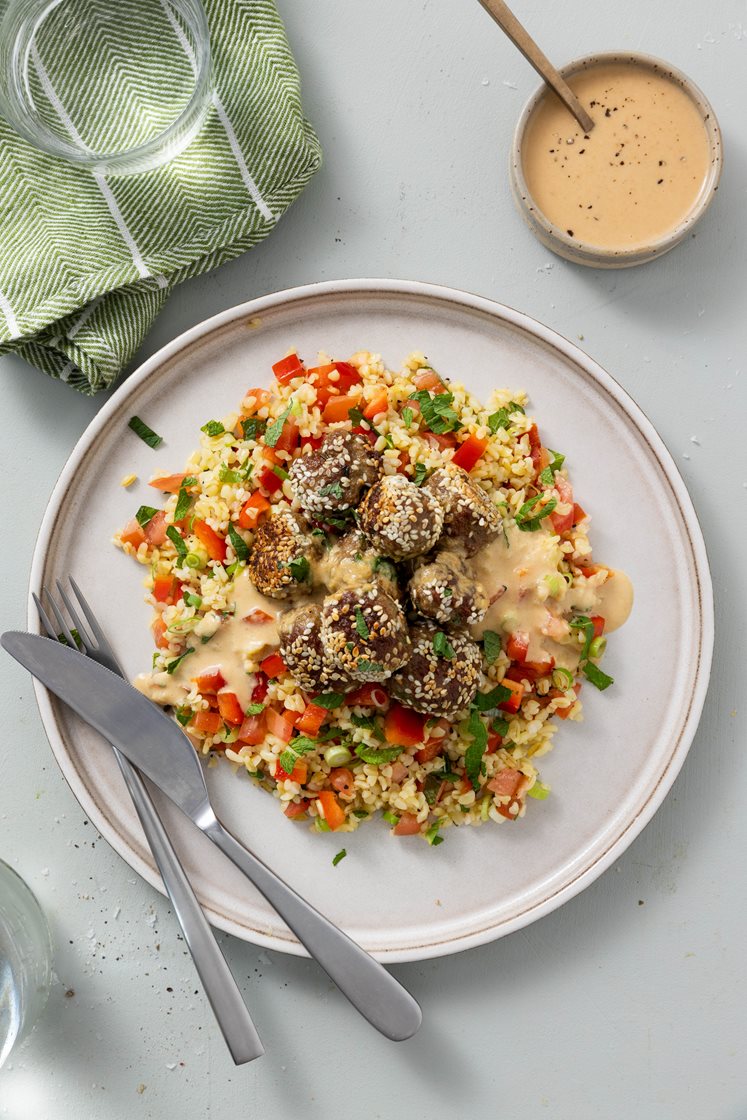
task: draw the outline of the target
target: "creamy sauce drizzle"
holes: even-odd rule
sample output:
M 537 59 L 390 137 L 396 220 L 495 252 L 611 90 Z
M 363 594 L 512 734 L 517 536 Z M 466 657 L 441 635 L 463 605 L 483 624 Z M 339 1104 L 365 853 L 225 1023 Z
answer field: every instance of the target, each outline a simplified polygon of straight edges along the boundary
M 522 165 L 529 192 L 542 213 L 572 238 L 607 249 L 641 247 L 671 231 L 692 208 L 702 188 L 710 160 L 708 139 L 701 113 L 689 95 L 671 79 L 641 64 L 620 62 L 595 65 L 567 80 L 596 123 L 592 132 L 586 136 L 555 95 L 545 94 L 529 121 L 522 149 Z

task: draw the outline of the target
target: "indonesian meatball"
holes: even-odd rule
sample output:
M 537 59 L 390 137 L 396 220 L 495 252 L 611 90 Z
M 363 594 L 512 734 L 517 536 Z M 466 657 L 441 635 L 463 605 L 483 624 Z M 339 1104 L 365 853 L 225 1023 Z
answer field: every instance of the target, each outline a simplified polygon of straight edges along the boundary
M 433 547 L 441 534 L 444 520 L 444 510 L 437 498 L 402 475 L 398 474 L 384 477 L 369 490 L 360 507 L 359 524 L 365 535 L 382 554 L 395 560 L 410 559 L 427 552 Z
M 444 511 L 443 537 L 444 543 L 458 545 L 465 555 L 472 556 L 501 533 L 502 520 L 498 510 L 486 492 L 478 485 L 472 481 L 466 471 L 450 464 L 433 472 L 423 488 L 440 503 Z
M 349 588 L 328 596 L 323 603 L 321 618 L 321 641 L 326 654 L 335 665 L 338 671 L 357 680 L 375 682 L 384 680 L 407 661 L 410 651 L 410 641 L 405 617 L 398 604 L 373 583 L 355 589 Z
M 387 687 L 390 694 L 407 706 L 421 713 L 451 719 L 466 711 L 475 695 L 480 677 L 481 655 L 478 645 L 463 631 L 450 631 L 446 633 L 430 622 L 414 624 L 410 629 L 412 648 L 409 661 L 391 677 Z

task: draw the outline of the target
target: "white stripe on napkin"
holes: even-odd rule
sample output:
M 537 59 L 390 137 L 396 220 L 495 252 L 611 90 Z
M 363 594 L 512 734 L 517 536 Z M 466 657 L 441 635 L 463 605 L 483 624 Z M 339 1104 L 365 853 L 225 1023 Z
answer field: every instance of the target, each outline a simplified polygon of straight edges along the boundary
M 16 339 L 21 337 L 21 332 L 15 314 L 9 301 L 2 291 L 0 291 L 0 308 L 5 318 L 11 334 L 11 339 Z

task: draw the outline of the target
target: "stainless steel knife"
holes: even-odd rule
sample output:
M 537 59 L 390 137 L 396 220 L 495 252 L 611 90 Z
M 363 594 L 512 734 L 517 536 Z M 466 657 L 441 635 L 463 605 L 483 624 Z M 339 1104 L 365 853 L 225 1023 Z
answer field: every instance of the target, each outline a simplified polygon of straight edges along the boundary
M 302 898 L 257 857 L 247 850 L 218 820 L 211 806 L 201 764 L 188 738 L 170 717 L 124 680 L 76 651 L 47 638 L 19 632 L 6 632 L 0 642 L 12 656 L 124 754 L 168 796 L 251 880 L 343 993 L 374 1027 L 396 1042 L 414 1035 L 423 1018 L 418 1003 L 380 964 Z

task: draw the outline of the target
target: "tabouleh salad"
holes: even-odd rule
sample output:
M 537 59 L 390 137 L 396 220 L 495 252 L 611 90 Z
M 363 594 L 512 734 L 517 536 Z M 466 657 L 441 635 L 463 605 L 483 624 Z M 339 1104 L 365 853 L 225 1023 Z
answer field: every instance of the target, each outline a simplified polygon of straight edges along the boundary
M 156 505 L 142 505 L 114 542 L 147 568 L 147 600 L 153 608 L 154 664 L 134 682 L 148 697 L 171 710 L 199 752 L 223 758 L 276 797 L 286 818 L 311 822 L 316 831 L 352 831 L 379 811 L 396 836 L 419 834 L 437 845 L 446 826 L 518 820 L 530 800 L 549 796 L 538 769 L 559 721 L 581 719 L 581 688 L 607 689 L 614 681 L 601 667 L 608 633 L 626 620 L 633 591 L 624 573 L 593 562 L 588 535 L 589 517 L 576 501 L 562 454 L 545 447 L 522 392 L 497 389 L 486 406 L 414 352 L 398 371 L 389 370 L 379 355 L 360 351 L 344 362 L 321 355 L 311 368 L 293 351 L 274 365 L 272 387 L 248 389 L 236 414 L 203 422 L 199 447 L 179 473 L 156 473 L 149 484 L 163 499 Z M 154 446 L 159 438 L 136 416 L 130 426 Z

